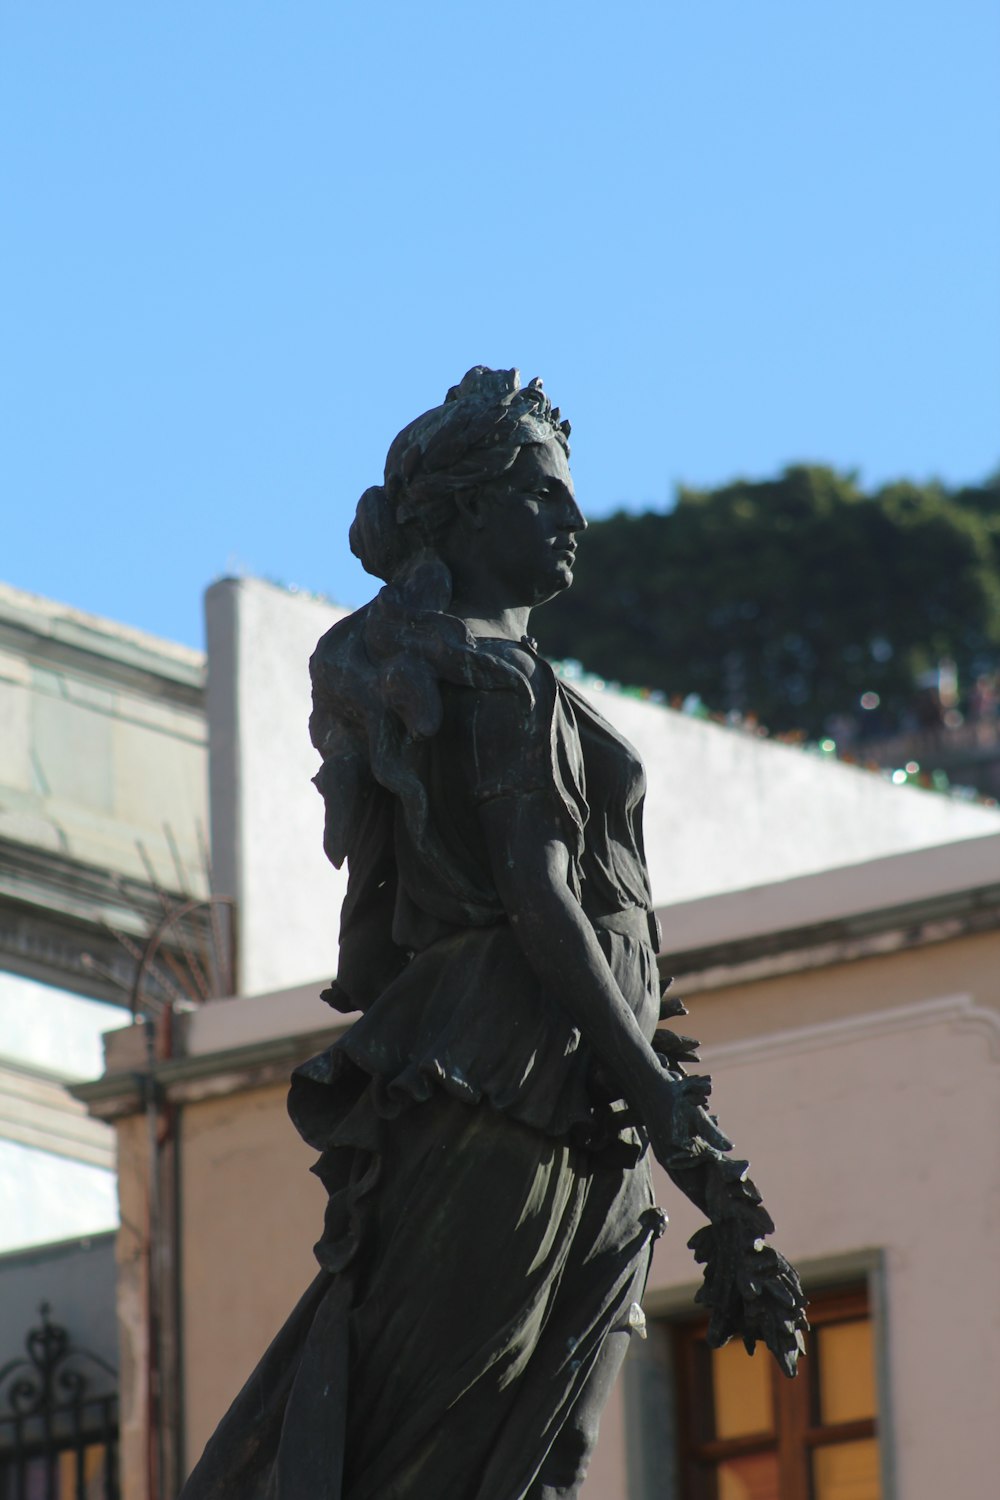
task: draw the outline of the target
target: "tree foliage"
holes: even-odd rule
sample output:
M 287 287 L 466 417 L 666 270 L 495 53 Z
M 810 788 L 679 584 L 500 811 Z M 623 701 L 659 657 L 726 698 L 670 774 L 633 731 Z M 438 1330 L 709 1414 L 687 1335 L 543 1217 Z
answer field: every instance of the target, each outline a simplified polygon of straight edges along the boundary
M 884 724 L 902 721 L 921 674 L 951 656 L 963 681 L 1000 663 L 1000 476 L 980 487 L 950 491 L 941 486 L 894 483 L 866 496 L 852 477 L 823 467 L 794 466 L 774 480 L 735 482 L 710 491 L 681 489 L 674 509 L 666 513 L 619 514 L 592 524 L 580 546 L 574 586 L 539 617 L 541 646 L 549 656 L 578 658 L 588 670 L 616 680 L 662 690 L 669 696 L 697 693 L 713 708 L 755 713 L 774 731 L 801 728 L 817 736 L 831 715 L 855 710 L 863 693 L 878 693 Z

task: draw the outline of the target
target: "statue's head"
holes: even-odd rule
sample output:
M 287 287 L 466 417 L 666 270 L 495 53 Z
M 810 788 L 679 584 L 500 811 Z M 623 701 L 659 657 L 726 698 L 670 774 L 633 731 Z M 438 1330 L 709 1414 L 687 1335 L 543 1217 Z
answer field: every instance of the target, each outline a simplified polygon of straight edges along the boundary
M 569 495 L 576 519 L 569 530 L 579 530 L 585 524 L 576 509 L 567 467 L 570 425 L 551 404 L 537 378 L 522 388 L 517 370 L 495 370 L 476 365 L 447 395 L 443 404 L 421 415 L 400 432 L 388 450 L 383 483 L 363 493 L 350 534 L 351 549 L 370 573 L 390 583 L 408 561 L 427 549 L 444 558 L 456 546 L 456 532 L 465 528 L 466 537 L 477 513 L 502 511 L 504 498 L 547 479 Z
M 413 745 L 438 733 L 444 718 L 443 683 L 517 693 L 529 709 L 534 699 L 528 676 L 502 654 L 487 650 L 468 624 L 480 599 L 492 612 L 535 605 L 555 596 L 571 583 L 576 533 L 586 525 L 576 503 L 568 465 L 570 426 L 552 406 L 537 379 L 522 389 L 517 370 L 498 371 L 476 366 L 448 393 L 443 403 L 410 423 L 389 446 L 383 482 L 362 494 L 350 533 L 350 546 L 367 571 L 386 582 L 373 601 L 326 634 L 312 661 L 313 674 L 322 686 L 310 725 L 314 743 L 337 768 L 328 793 L 327 853 L 339 865 L 350 845 L 350 828 L 343 823 L 345 785 L 368 771 L 399 799 L 414 838 L 429 850 L 435 845 L 427 793 L 412 759 Z

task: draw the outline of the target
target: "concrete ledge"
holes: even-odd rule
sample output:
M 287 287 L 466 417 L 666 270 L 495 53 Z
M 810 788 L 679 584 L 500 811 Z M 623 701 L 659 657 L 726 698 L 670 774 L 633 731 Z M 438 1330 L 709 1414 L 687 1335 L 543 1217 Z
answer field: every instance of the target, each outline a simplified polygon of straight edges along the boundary
M 679 953 L 760 936 L 860 918 L 885 926 L 885 915 L 926 902 L 939 910 L 945 897 L 977 892 L 986 900 L 1000 901 L 1000 831 L 993 835 L 968 838 L 954 843 L 906 852 L 776 882 L 660 907 L 657 911 L 663 928 L 665 952 Z
M 660 960 L 663 970 L 683 977 L 685 994 L 871 957 L 1000 928 L 1000 835 L 920 851 L 660 909 L 667 952 Z M 96 1082 L 74 1085 L 71 1091 L 98 1119 L 111 1120 L 143 1109 L 151 1084 L 160 1096 L 183 1103 L 285 1081 L 295 1064 L 327 1046 L 356 1019 L 327 1010 L 318 997 L 325 981 L 254 996 L 211 1001 L 177 1018 L 176 1056 L 147 1068 L 145 1035 L 140 1027 L 125 1028 L 106 1037 L 106 1074 Z
M 0 1059 L 0 1138 L 71 1160 L 110 1170 L 115 1167 L 115 1140 L 107 1126 L 90 1117 L 80 1101 L 70 1095 L 67 1079 L 53 1072 L 23 1063 Z
M 687 993 L 888 953 L 1000 927 L 1000 836 L 995 835 L 922 850 L 657 909 L 665 937 L 660 971 L 684 979 Z
M 183 1048 L 188 1057 L 209 1054 L 230 1048 L 304 1033 L 343 1029 L 355 1016 L 343 1017 L 320 1000 L 320 993 L 330 982 L 324 979 L 289 989 L 235 999 L 210 1001 L 186 1015 L 183 1030 Z
M 147 1070 L 110 1072 L 96 1081 L 69 1086 L 69 1093 L 86 1105 L 92 1117 L 108 1122 L 141 1112 L 146 1106 L 152 1089 L 158 1102 L 190 1103 L 278 1083 L 286 1083 L 293 1068 L 330 1045 L 345 1028 L 341 1027 L 282 1036 L 193 1057 L 185 1056 L 157 1062 L 151 1073 Z
M 36 658 L 69 665 L 105 680 L 113 678 L 199 709 L 204 705 L 205 653 L 142 631 L 0 583 L 0 642 L 11 641 L 22 651 L 26 640 L 31 642 Z

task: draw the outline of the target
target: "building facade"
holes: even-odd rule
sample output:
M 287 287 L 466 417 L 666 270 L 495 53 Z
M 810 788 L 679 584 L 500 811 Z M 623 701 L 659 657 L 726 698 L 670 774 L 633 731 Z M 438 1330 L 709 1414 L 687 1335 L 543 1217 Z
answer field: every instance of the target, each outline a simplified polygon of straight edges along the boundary
M 128 1021 L 139 956 L 169 903 L 207 894 L 207 741 L 202 654 L 0 584 L 0 985 L 0 1251 L 114 1229 L 117 1219 L 113 1137 L 67 1092 L 66 1083 L 93 1076 L 102 1066 L 101 1034 Z
M 814 1302 L 813 1348 L 798 1382 L 772 1380 L 766 1355 L 706 1351 L 696 1317 L 697 1270 L 685 1246 L 699 1216 L 662 1180 L 659 1198 L 673 1221 L 654 1258 L 646 1300 L 651 1337 L 636 1344 L 608 1415 L 587 1489 L 588 1500 L 876 1500 L 938 1500 L 946 1483 L 986 1500 L 1000 1455 L 987 1411 L 1000 1386 L 995 1347 L 981 1332 L 1000 1319 L 990 1260 L 1000 1202 L 996 1117 L 1000 1082 L 1000 819 L 993 813 L 730 732 L 585 683 L 603 711 L 642 751 L 649 774 L 647 844 L 668 965 L 703 1043 L 723 1123 L 752 1164 L 779 1226 L 778 1244 L 801 1268 Z M 140 1027 L 111 1037 L 104 1076 L 73 1091 L 117 1135 L 120 1202 L 118 1315 L 122 1366 L 122 1475 L 125 1500 L 168 1500 L 265 1346 L 312 1277 L 324 1196 L 283 1108 L 289 1070 L 338 1034 L 317 993 L 334 969 L 342 880 L 321 858 L 321 802 L 309 784 L 307 653 L 338 612 L 252 580 L 226 580 L 208 593 L 213 869 L 240 900 L 239 994 L 170 1012 L 152 1060 Z
M 779 1228 L 777 1243 L 800 1268 L 814 1306 L 812 1348 L 796 1383 L 783 1380 L 760 1350 L 751 1361 L 738 1345 L 712 1355 L 699 1340 L 696 1267 L 685 1244 L 700 1216 L 658 1172 L 658 1199 L 672 1222 L 655 1251 L 645 1302 L 651 1337 L 636 1343 L 606 1420 L 586 1493 L 589 1500 L 700 1500 L 937 1500 L 949 1485 L 971 1500 L 988 1500 L 1000 1462 L 1000 1434 L 991 1418 L 1000 1386 L 1000 1292 L 993 1269 L 1000 1184 L 1000 834 L 759 888 L 750 915 L 738 899 L 722 896 L 659 911 L 669 943 L 684 922 L 690 947 L 675 946 L 669 960 L 703 1046 L 723 1125 L 747 1155 Z M 178 1118 L 179 1199 L 173 1227 L 179 1325 L 177 1465 L 185 1469 L 315 1272 L 310 1251 L 322 1222 L 323 1192 L 308 1170 L 313 1159 L 287 1121 L 284 1102 L 289 1068 L 335 1036 L 309 986 L 236 1002 L 214 1001 L 186 1017 L 174 1058 L 159 1065 L 156 1081 Z M 82 1090 L 93 1112 L 117 1125 L 125 1237 L 148 1198 L 146 1124 L 129 1051 L 130 1032 L 113 1037 L 107 1076 Z M 146 1428 L 143 1259 L 137 1245 L 119 1301 L 135 1388 L 123 1391 L 124 1493 L 144 1497 L 150 1435 Z

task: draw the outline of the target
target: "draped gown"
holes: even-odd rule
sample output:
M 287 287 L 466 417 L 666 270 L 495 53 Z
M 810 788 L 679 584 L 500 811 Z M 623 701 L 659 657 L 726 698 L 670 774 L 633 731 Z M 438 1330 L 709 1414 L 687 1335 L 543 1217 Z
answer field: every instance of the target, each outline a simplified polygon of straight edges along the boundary
M 654 927 L 641 832 L 644 773 L 635 750 L 525 643 L 478 642 L 525 681 L 526 695 L 446 685 L 443 728 L 413 752 L 432 824 L 422 831 L 387 788 L 370 784 L 350 861 L 336 1004 L 364 1012 L 333 1046 L 295 1071 L 288 1105 L 296 1128 L 320 1156 L 315 1169 L 329 1193 L 316 1277 L 224 1419 L 181 1495 L 183 1500 L 521 1500 L 575 1494 L 596 1436 L 596 1419 L 637 1317 L 653 1239 L 664 1222 L 651 1197 L 649 1152 L 570 1017 L 537 978 L 515 937 L 490 875 L 478 810 L 492 799 L 530 797 L 557 821 L 570 854 L 569 880 L 626 1000 L 649 1038 L 660 1014 Z M 313 659 L 321 693 L 323 650 L 342 651 L 350 620 L 336 625 Z

